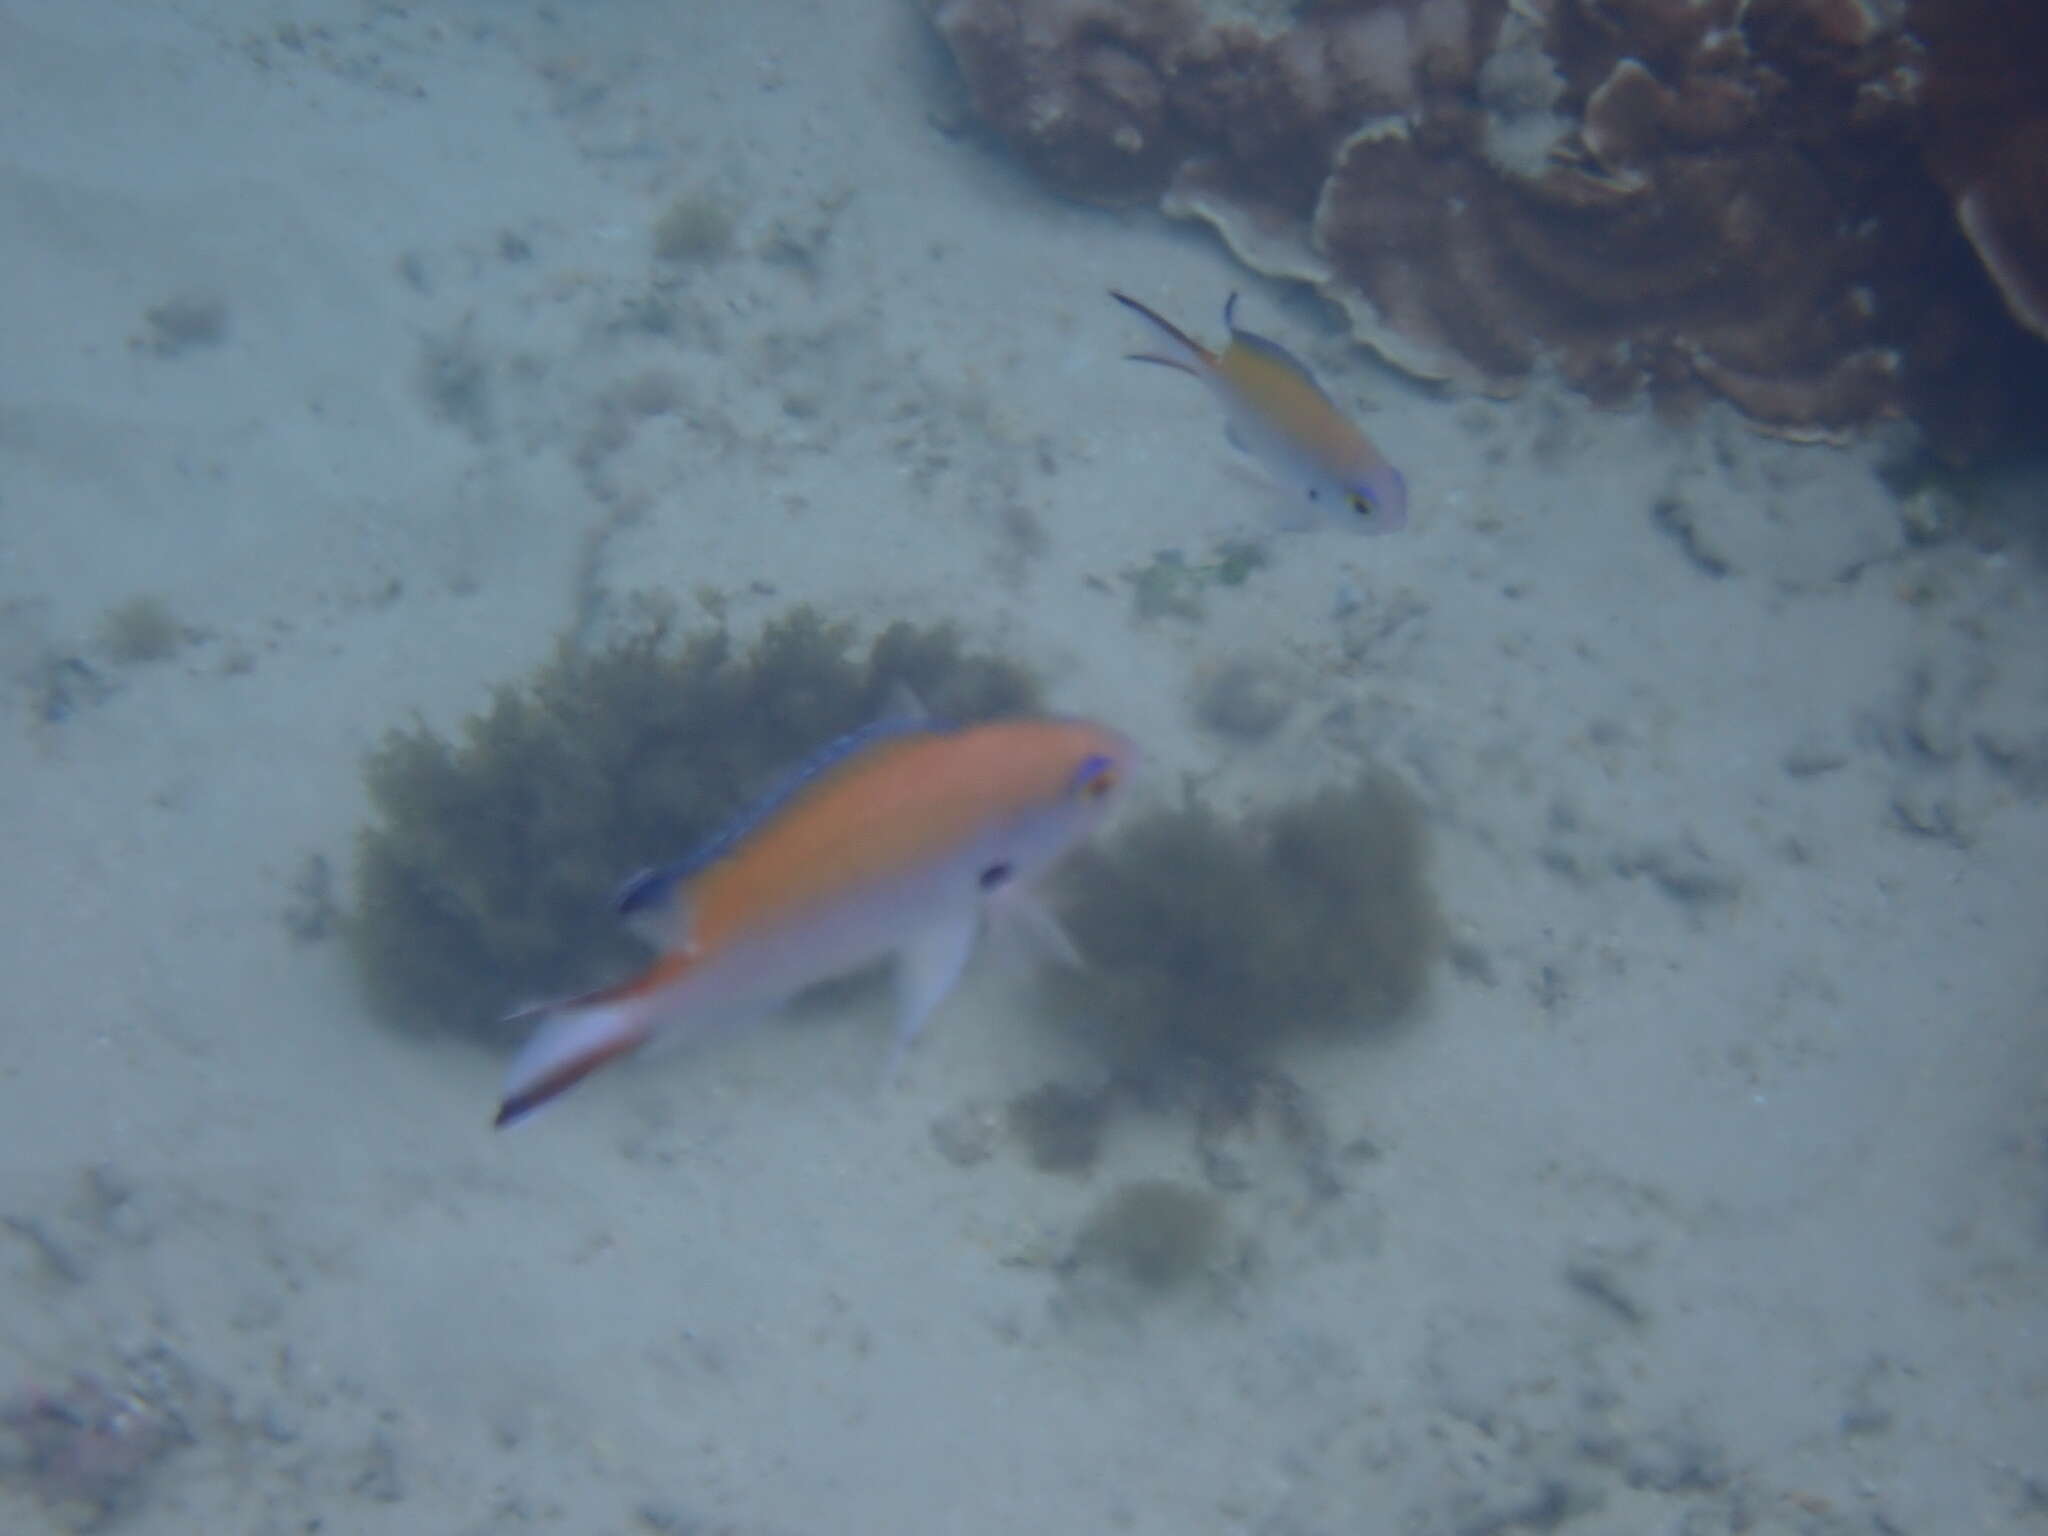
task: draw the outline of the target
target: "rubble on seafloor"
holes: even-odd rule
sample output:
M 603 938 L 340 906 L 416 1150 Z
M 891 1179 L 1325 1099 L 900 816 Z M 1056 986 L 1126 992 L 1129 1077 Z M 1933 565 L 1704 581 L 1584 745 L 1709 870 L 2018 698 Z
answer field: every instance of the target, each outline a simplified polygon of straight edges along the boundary
M 139 1364 L 133 1380 L 111 1380 L 89 1372 L 78 1371 L 53 1384 L 23 1387 L 0 1403 L 0 1482 L 28 1490 L 63 1528 L 92 1530 L 135 1508 L 156 1465 L 192 1438 L 180 1409 L 176 1384 L 140 1379 L 150 1371 L 162 1377 L 161 1361 Z

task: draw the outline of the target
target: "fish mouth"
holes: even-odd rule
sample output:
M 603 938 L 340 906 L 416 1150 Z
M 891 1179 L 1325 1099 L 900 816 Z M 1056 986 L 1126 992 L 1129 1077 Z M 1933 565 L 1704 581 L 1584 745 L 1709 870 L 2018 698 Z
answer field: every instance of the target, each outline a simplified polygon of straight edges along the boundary
M 1350 491 L 1350 504 L 1360 514 L 1357 525 L 1367 534 L 1382 534 L 1398 532 L 1408 524 L 1408 491 L 1405 479 L 1393 466 L 1385 466 L 1363 477 Z

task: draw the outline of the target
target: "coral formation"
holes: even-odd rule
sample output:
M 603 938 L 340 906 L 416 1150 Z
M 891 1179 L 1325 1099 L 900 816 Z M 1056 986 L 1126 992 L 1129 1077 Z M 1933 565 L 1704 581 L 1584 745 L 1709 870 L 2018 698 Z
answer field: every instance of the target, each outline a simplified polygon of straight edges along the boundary
M 1105 845 L 1078 854 L 1063 917 L 1090 964 L 1079 972 L 1048 974 L 1066 1013 L 1084 1021 L 1081 1035 L 1103 1047 L 1126 1078 L 1173 1071 L 1188 1057 L 1241 1070 L 1262 1064 L 1281 1041 L 1305 1031 L 1383 1028 L 1413 1012 L 1443 937 L 1441 919 L 1426 877 L 1424 826 L 1420 809 L 1403 785 L 1382 771 L 1367 771 L 1355 782 L 1233 820 L 1198 801 L 1139 819 Z
M 1411 372 L 1507 393 L 1547 362 L 1594 400 L 1616 404 L 1645 393 L 1674 410 L 1722 396 L 1769 430 L 1810 437 L 1910 412 L 1952 457 L 1969 456 L 2034 419 L 2048 395 L 2048 353 L 2006 317 L 2038 328 L 2048 285 L 2048 134 L 2037 90 L 2048 55 L 2041 10 L 2026 0 L 1916 0 L 1910 25 L 1881 0 L 1360 0 L 1255 16 L 1184 0 L 932 0 L 933 16 L 981 113 L 1025 161 L 1065 193 L 1110 202 L 1149 201 L 1212 225 L 1249 266 L 1313 285 L 1344 309 L 1358 338 Z
M 875 639 L 863 660 L 850 656 L 851 631 L 800 607 L 768 626 L 751 650 L 740 653 L 723 627 L 681 637 L 668 614 L 656 612 L 604 648 L 585 651 L 565 642 L 531 680 L 500 689 L 489 710 L 468 722 L 459 745 L 421 725 L 391 733 L 367 761 L 366 781 L 375 816 L 360 834 L 347 936 L 377 1011 L 405 1028 L 457 1031 L 506 1045 L 525 1027 L 501 1022 L 507 1006 L 593 984 L 629 965 L 632 945 L 611 914 L 609 898 L 630 872 L 698 846 L 792 763 L 885 711 L 892 690 L 907 685 L 940 717 L 963 721 L 1022 711 L 1036 705 L 1036 684 L 1009 663 L 964 653 L 954 631 L 895 624 Z
M 2048 98 L 2041 85 L 2048 66 L 2048 10 L 2032 0 L 1916 0 L 1911 23 L 1928 48 L 1923 93 L 1929 164 L 1954 200 L 1958 219 L 2015 320 L 2039 336 L 2048 337 Z
M 1097 3 L 1009 4 L 948 0 L 934 14 L 982 115 L 1039 171 L 1057 186 L 1104 198 L 1149 196 L 1193 146 L 1193 140 L 1175 125 L 1161 68 L 1171 41 L 1194 36 L 1202 18 L 1193 0 L 1101 0 Z

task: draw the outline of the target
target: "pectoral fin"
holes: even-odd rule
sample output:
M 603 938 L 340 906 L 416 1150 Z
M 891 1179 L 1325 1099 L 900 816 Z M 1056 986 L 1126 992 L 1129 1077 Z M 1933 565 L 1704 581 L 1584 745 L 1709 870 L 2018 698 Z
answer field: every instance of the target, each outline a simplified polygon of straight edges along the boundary
M 979 927 L 980 911 L 969 904 L 957 917 L 950 918 L 919 935 L 897 953 L 895 973 L 898 1001 L 896 1031 L 882 1077 L 884 1086 L 893 1081 L 933 1009 L 954 988 L 968 961 Z
M 1005 892 L 1000 902 L 991 905 L 1005 926 L 1022 935 L 1036 953 L 1059 964 L 1078 969 L 1085 967 L 1084 958 L 1053 912 L 1036 893 L 1025 891 Z

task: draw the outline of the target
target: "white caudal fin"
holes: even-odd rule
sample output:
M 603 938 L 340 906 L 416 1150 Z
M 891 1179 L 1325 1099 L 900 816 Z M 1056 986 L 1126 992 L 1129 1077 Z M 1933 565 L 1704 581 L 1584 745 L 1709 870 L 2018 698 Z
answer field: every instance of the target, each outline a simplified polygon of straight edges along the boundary
M 649 1011 L 643 998 L 612 993 L 574 1000 L 547 1010 L 538 1029 L 515 1056 L 507 1072 L 501 1102 L 493 1125 L 503 1127 L 522 1121 L 601 1066 L 644 1045 L 650 1032 Z

